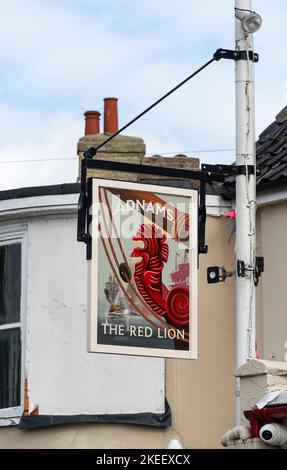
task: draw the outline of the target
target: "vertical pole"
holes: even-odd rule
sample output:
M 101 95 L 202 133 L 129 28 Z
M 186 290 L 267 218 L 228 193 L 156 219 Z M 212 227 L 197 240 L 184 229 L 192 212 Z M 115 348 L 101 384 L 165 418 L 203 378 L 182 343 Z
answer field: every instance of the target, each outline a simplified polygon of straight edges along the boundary
M 241 366 L 247 359 L 255 357 L 255 288 L 252 270 L 255 268 L 255 249 L 256 245 L 255 232 L 256 200 L 256 164 L 255 141 L 254 96 L 254 68 L 252 60 L 238 60 L 235 67 L 236 99 L 236 166 L 245 166 L 246 174 L 239 174 L 236 178 L 236 212 L 237 216 L 236 231 L 236 254 L 237 260 L 244 261 L 246 270 L 245 277 L 236 276 L 236 328 L 237 352 L 236 357 L 237 367 Z M 239 19 L 235 18 L 235 47 L 237 51 L 253 51 L 253 35 L 245 32 Z M 240 424 L 240 384 L 237 378 L 236 397 L 236 422 Z M 252 0 L 235 0 L 235 8 L 246 10 L 252 10 Z M 248 174 L 247 165 L 254 165 L 254 174 Z

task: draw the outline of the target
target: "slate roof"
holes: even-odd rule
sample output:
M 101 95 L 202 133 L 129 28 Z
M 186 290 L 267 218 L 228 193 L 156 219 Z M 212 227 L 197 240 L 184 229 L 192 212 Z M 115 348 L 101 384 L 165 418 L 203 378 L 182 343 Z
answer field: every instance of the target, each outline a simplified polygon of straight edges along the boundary
M 274 122 L 267 127 L 260 135 L 256 144 L 257 166 L 261 171 L 261 175 L 257 178 L 258 190 L 265 188 L 268 183 L 268 187 L 276 186 L 278 184 L 287 184 L 287 105 L 276 117 Z
M 279 186 L 287 186 L 287 106 L 282 109 L 273 122 L 261 133 L 257 142 L 256 143 L 256 164 L 261 173 L 257 177 L 257 193 L 268 189 L 272 189 Z M 221 185 L 213 185 L 212 189 L 214 193 L 221 194 L 224 199 L 234 199 L 235 195 L 235 177 L 232 176 L 227 178 L 225 183 Z

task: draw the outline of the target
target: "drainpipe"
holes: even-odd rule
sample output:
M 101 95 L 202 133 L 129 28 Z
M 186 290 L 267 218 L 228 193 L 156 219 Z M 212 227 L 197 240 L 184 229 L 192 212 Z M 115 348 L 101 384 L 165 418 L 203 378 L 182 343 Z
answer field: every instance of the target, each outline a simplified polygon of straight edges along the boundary
M 238 270 L 236 276 L 236 334 L 237 352 L 236 356 L 237 368 L 248 360 L 255 357 L 255 288 L 253 274 L 255 267 L 255 249 L 256 245 L 255 232 L 256 200 L 256 164 L 255 141 L 254 96 L 254 66 L 251 59 L 235 61 L 236 115 L 236 165 L 240 167 L 240 174 L 236 178 L 236 251 L 237 261 L 245 263 L 245 277 L 240 276 Z M 243 28 L 241 20 L 235 17 L 235 50 L 240 51 L 253 51 L 253 34 L 246 33 Z M 236 424 L 240 425 L 240 382 L 237 378 L 236 391 Z M 252 0 L 235 0 L 235 8 L 246 11 L 252 11 Z M 244 168 L 247 172 L 247 166 L 251 165 L 254 169 L 254 174 L 244 174 Z

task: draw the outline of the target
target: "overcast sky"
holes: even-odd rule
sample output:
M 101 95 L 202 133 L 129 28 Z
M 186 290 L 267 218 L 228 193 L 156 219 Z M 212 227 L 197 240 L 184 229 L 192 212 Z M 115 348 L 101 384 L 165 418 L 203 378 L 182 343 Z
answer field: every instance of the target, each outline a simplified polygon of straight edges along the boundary
M 119 118 L 122 125 L 212 57 L 214 51 L 219 47 L 234 48 L 234 0 L 87 0 L 1 0 L 0 38 L 0 189 L 68 182 L 75 182 L 77 174 L 76 145 L 84 130 L 83 113 L 89 109 L 103 110 L 103 98 L 107 96 L 119 97 Z M 234 148 L 234 64 L 230 61 L 216 62 L 128 130 L 128 134 L 144 137 L 148 153 L 186 153 L 200 157 L 202 162 L 226 163 L 234 161 L 234 151 L 204 152 L 199 151 Z M 287 103 L 286 27 L 287 15 L 287 0 L 254 0 L 253 6 L 263 17 L 263 28 L 254 35 L 255 49 L 260 55 L 260 62 L 256 66 L 256 126 L 258 135 Z M 32 159 L 38 162 L 18 162 Z M 49 163 L 40 159 L 53 159 Z

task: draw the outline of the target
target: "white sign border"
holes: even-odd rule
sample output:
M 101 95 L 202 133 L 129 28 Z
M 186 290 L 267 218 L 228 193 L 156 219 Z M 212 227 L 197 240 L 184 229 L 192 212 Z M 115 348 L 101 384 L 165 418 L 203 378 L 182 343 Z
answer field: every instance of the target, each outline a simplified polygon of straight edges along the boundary
M 92 239 L 92 259 L 88 261 L 88 352 L 93 353 L 101 353 L 131 355 L 168 358 L 185 359 L 198 359 L 198 347 L 197 343 L 198 329 L 198 285 L 198 191 L 193 189 L 177 188 L 150 184 L 134 183 L 125 181 L 96 178 L 92 177 L 92 207 L 97 207 L 98 202 L 98 187 L 126 189 L 128 183 L 128 189 L 136 191 L 142 191 L 188 197 L 191 199 L 189 218 L 192 222 L 190 230 L 190 247 L 189 254 L 192 264 L 190 261 L 191 273 L 190 298 L 191 313 L 190 316 L 191 330 L 189 346 L 189 351 L 173 350 L 143 347 L 105 345 L 97 343 L 97 318 L 98 292 L 98 244 L 99 238 Z M 94 214 L 93 226 L 98 226 L 98 216 Z

